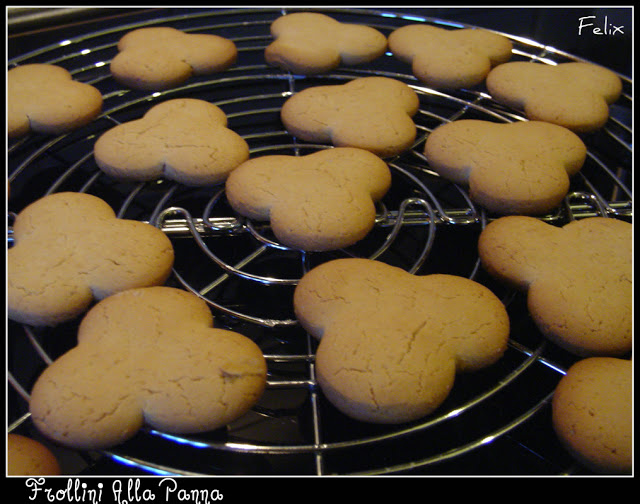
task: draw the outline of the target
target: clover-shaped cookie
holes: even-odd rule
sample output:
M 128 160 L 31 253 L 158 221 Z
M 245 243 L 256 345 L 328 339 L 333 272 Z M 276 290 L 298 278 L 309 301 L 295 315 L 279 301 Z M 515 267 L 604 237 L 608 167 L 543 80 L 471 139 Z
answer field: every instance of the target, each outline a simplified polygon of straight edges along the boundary
M 400 268 L 367 259 L 347 258 L 321 264 L 302 277 L 294 293 L 295 314 L 302 326 L 313 336 L 320 340 L 316 355 L 316 374 L 323 393 L 334 406 L 350 417 L 371 423 L 401 423 L 422 417 L 434 411 L 450 393 L 456 372 L 470 372 L 491 365 L 504 354 L 509 334 L 509 320 L 503 304 L 489 289 L 467 278 L 441 274 L 415 276 Z
M 319 151 L 305 156 L 271 155 L 249 160 L 232 172 L 226 183 L 226 193 L 228 201 L 237 212 L 246 217 L 262 221 L 269 221 L 276 237 L 283 245 L 308 251 L 333 250 L 351 245 L 365 237 L 375 224 L 376 212 L 375 203 L 385 195 L 391 184 L 390 170 L 384 161 L 374 154 L 362 149 L 339 147 Z
M 324 14 L 311 12 L 300 12 L 281 16 L 271 24 L 271 33 L 275 40 L 266 47 L 265 54 L 266 62 L 271 65 L 305 75 L 320 74 L 336 68 L 341 64 L 354 65 L 370 62 L 384 54 L 387 46 L 387 39 L 381 32 L 369 26 L 340 22 Z
M 622 90 L 621 80 L 614 72 L 595 64 L 579 62 L 562 63 L 555 66 L 531 62 L 507 62 L 495 68 L 487 75 L 486 84 L 491 95 L 496 101 L 524 112 L 528 119 L 544 121 L 560 125 L 579 133 L 589 133 L 602 128 L 609 118 L 609 106 L 619 98 Z
M 413 89 L 402 82 L 391 78 L 375 76 L 355 79 L 344 84 L 317 86 L 305 89 L 295 94 L 286 101 L 281 110 L 282 121 L 289 133 L 305 141 L 331 144 L 341 147 L 355 147 L 364 149 L 382 157 L 387 157 L 399 154 L 411 146 L 416 137 L 416 126 L 412 119 L 419 109 L 419 98 Z
M 235 62 L 237 57 L 237 49 L 233 41 L 217 35 L 202 33 L 187 33 L 171 27 L 144 27 L 127 33 L 118 42 L 118 53 L 110 62 L 110 70 L 115 79 L 125 85 L 134 89 L 157 91 L 173 88 L 184 82 L 194 75 L 207 75 L 225 70 Z
M 552 422 L 554 430 L 562 444 L 575 459 L 593 471 L 600 474 L 632 474 L 633 467 L 633 364 L 631 360 L 607 357 L 592 357 L 579 360 L 569 368 L 556 387 L 552 401 Z
M 94 145 L 94 158 L 99 168 L 114 178 L 142 181 L 155 180 L 163 177 L 186 185 L 195 186 L 215 184 L 224 181 L 230 172 L 249 157 L 249 147 L 242 137 L 227 127 L 227 117 L 219 107 L 203 100 L 186 98 L 169 100 L 158 104 L 147 111 L 142 118 L 120 124 L 103 133 Z
M 509 61 L 512 55 L 512 44 L 509 39 L 501 35 L 487 30 L 470 28 L 451 30 L 428 25 L 413 24 L 396 29 L 389 35 L 388 42 L 389 47 L 394 56 L 403 61 L 412 65 L 412 72 L 420 81 L 436 89 L 456 89 L 472 87 L 483 82 L 493 67 Z
M 64 134 L 92 122 L 102 111 L 103 100 L 100 91 L 91 85 L 73 80 L 72 75 L 64 68 L 50 64 L 28 64 L 10 69 L 7 74 L 7 121 L 9 138 L 21 137 L 31 132 L 50 134 Z
M 458 120 L 438 126 L 427 138 L 424 152 L 430 167 L 446 179 L 468 186 L 471 199 L 493 212 L 501 214 L 541 214 L 557 207 L 568 192 L 571 176 L 581 169 L 586 157 L 586 146 L 576 134 L 563 127 L 539 121 L 526 121 L 511 123 L 497 123 L 479 120 Z
M 160 286 L 133 289 L 113 295 L 98 303 L 85 315 L 78 330 L 77 345 L 55 360 L 38 378 L 31 392 L 30 413 L 36 427 L 49 438 L 65 445 L 80 449 L 98 449 L 117 445 L 134 436 L 145 425 L 168 433 L 192 433 L 208 431 L 223 427 L 247 412 L 261 396 L 266 384 L 266 363 L 261 350 L 252 340 L 238 333 L 213 327 L 213 318 L 207 304 L 194 294 L 174 288 Z
M 632 224 L 613 218 L 594 217 L 573 221 L 561 228 L 532 217 L 522 216 L 505 216 L 490 222 L 479 237 L 479 254 L 484 268 L 492 275 L 504 282 L 526 292 L 529 313 L 542 334 L 561 347 L 579 356 L 620 356 L 630 351 L 632 342 L 632 265 L 631 261 L 632 241 Z
M 98 197 L 82 193 L 65 192 L 50 194 L 30 204 L 17 215 L 13 227 L 14 245 L 8 249 L 7 266 L 7 302 L 9 319 L 37 326 L 52 326 L 74 318 L 86 310 L 92 302 L 129 288 L 159 285 L 165 282 L 171 272 L 174 256 L 172 244 L 162 231 L 149 224 L 138 221 L 117 218 L 110 206 Z

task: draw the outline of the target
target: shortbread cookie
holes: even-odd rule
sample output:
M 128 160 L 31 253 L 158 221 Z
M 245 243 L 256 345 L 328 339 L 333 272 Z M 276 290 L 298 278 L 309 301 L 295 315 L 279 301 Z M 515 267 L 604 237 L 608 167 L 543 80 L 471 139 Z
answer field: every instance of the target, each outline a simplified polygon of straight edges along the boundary
M 402 269 L 373 260 L 351 258 L 334 260 L 318 266 L 302 277 L 294 293 L 295 316 L 311 335 L 320 340 L 315 362 L 318 381 L 323 393 L 336 408 L 354 419 L 374 423 L 400 423 L 418 419 L 434 411 L 447 397 L 453 385 L 456 373 L 475 371 L 495 363 L 505 352 L 509 333 L 509 320 L 503 304 L 489 289 L 467 278 L 441 274 L 415 276 Z
M 164 284 L 171 272 L 174 256 L 171 242 L 161 230 L 149 224 L 137 221 L 117 218 L 112 208 L 100 198 L 82 193 L 65 192 L 52 194 L 35 201 L 18 213 L 13 225 L 14 245 L 8 249 L 7 266 L 7 302 L 9 319 L 36 326 L 52 326 L 72 319 L 84 312 L 93 301 L 130 288 Z
M 587 147 L 576 134 L 565 128 L 549 123 L 537 121 L 526 121 L 511 123 L 497 123 L 472 119 L 449 122 L 435 129 L 427 138 L 424 153 L 431 168 L 445 178 L 468 187 L 471 199 L 493 212 L 500 214 L 541 214 L 557 207 L 568 193 L 571 176 L 580 170 L 586 158 Z
M 55 455 L 43 444 L 35 440 L 28 437 L 13 433 L 7 434 L 7 475 L 12 476 L 56 476 L 61 474 L 61 467 L 59 462 Z
M 522 216 L 506 216 L 495 220 L 488 224 L 479 237 L 479 255 L 485 269 L 495 277 L 527 293 L 527 303 L 530 314 L 542 333 L 558 345 L 579 356 L 621 356 L 632 349 L 632 224 L 612 218 L 594 217 L 573 221 L 561 228 L 532 217 Z
M 384 54 L 387 46 L 387 39 L 381 32 L 369 26 L 340 22 L 322 13 L 300 12 L 281 16 L 270 25 L 271 35 L 276 39 L 265 49 L 265 60 L 270 65 L 304 75 L 320 74 L 336 68 L 342 64 L 349 66 L 371 62 Z
M 10 69 L 7 74 L 7 121 L 9 138 L 16 138 L 24 136 L 30 132 L 55 135 L 63 134 L 81 127 L 91 122 L 101 114 L 103 102 L 101 92 L 93 86 L 74 80 L 71 74 L 64 68 L 50 64 L 28 64 Z
M 569 452 L 580 462 L 594 472 L 601 474 L 632 474 L 633 447 L 632 422 L 633 411 L 632 378 L 633 370 L 631 360 L 606 357 L 593 357 L 581 360 L 571 366 L 556 388 L 552 401 L 552 422 L 559 439 Z
M 302 140 L 310 142 L 327 143 L 342 147 L 355 147 L 368 150 L 382 157 L 387 157 L 399 154 L 411 146 L 416 136 L 416 127 L 412 119 L 419 109 L 419 98 L 412 88 L 400 81 L 385 77 L 365 77 L 355 79 L 344 84 L 311 87 L 299 92 L 288 99 L 281 108 L 281 118 L 288 132 Z
M 438 89 L 456 89 L 472 87 L 482 83 L 492 68 L 510 60 L 512 55 L 512 43 L 508 38 L 497 33 L 482 29 L 468 28 L 451 30 L 423 24 L 405 25 L 395 30 L 389 35 L 388 42 L 389 47 L 394 56 L 403 61 L 412 65 L 412 72 L 420 81 L 431 87 Z
M 110 71 L 116 80 L 130 88 L 143 90 L 158 91 L 176 87 L 195 75 L 207 75 L 226 70 L 237 60 L 237 48 L 233 41 L 217 35 L 201 33 L 188 33 L 169 27 L 145 27 L 128 32 L 119 40 L 117 48 L 119 52 L 110 62 Z
M 555 66 L 529 62 L 510 62 L 494 68 L 487 77 L 486 84 L 492 98 L 501 103 L 524 112 L 527 118 L 558 124 L 579 133 L 587 133 L 595 131 L 603 127 L 609 118 L 609 106 L 619 98 L 622 90 L 621 80 L 615 73 L 605 68 L 594 64 L 578 62 L 563 63 Z
M 37 379 L 30 396 L 30 413 L 36 427 L 49 438 L 64 445 L 78 449 L 99 449 L 117 445 L 133 437 L 144 425 L 169 433 L 193 433 L 214 430 L 225 426 L 247 412 L 261 396 L 266 384 L 266 362 L 260 349 L 252 340 L 238 333 L 213 327 L 213 318 L 206 302 L 195 295 L 179 289 L 161 286 L 133 289 L 115 294 L 98 303 L 86 314 L 79 327 L 77 345 L 54 361 Z
M 184 98 L 159 103 L 147 111 L 142 118 L 120 124 L 112 128 L 99 137 L 94 146 L 94 158 L 99 168 L 109 175 L 119 179 L 145 181 L 165 178 L 192 186 L 202 186 L 223 182 L 230 172 L 249 157 L 249 147 L 242 137 L 227 127 L 227 116 L 218 106 L 203 100 Z
M 231 206 L 243 216 L 261 221 L 269 221 L 276 237 L 283 245 L 308 251 L 321 251 L 332 250 L 352 245 L 366 236 L 375 224 L 376 212 L 375 203 L 385 195 L 391 185 L 391 173 L 385 162 L 373 153 L 360 149 L 344 147 L 339 147 L 319 151 L 305 156 L 272 155 L 251 159 L 232 172 L 226 183 L 226 195 Z

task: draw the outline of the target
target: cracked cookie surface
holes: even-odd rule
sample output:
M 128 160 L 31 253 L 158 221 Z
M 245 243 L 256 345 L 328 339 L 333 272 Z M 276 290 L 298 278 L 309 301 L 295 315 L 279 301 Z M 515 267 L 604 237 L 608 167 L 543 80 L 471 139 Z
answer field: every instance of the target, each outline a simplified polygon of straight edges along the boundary
M 99 168 L 114 178 L 142 181 L 164 178 L 192 186 L 213 185 L 224 181 L 230 172 L 249 157 L 249 147 L 242 137 L 227 127 L 227 118 L 224 112 L 214 104 L 198 99 L 174 99 L 154 105 L 141 118 L 117 125 L 100 136 L 94 145 L 94 158 Z
M 486 85 L 493 99 L 501 103 L 524 112 L 528 119 L 544 121 L 563 126 L 577 133 L 590 133 L 601 129 L 606 123 L 609 117 L 609 106 L 618 99 L 622 91 L 622 81 L 613 71 L 595 64 L 578 62 L 562 63 L 554 66 L 531 62 L 515 61 L 508 62 L 493 69 L 486 78 Z
M 375 224 L 376 213 L 375 202 L 381 199 L 390 187 L 391 173 L 385 162 L 373 153 L 361 149 L 337 147 L 319 151 L 303 156 L 272 155 L 255 158 L 244 163 L 232 172 L 226 182 L 226 193 L 228 201 L 237 212 L 246 217 L 262 221 L 269 221 L 276 238 L 286 246 L 309 251 L 333 250 L 351 245 L 365 237 Z
M 563 227 L 558 227 L 535 218 L 524 216 L 505 216 L 490 222 L 479 237 L 478 250 L 483 266 L 494 277 L 526 293 L 529 312 L 543 335 L 567 350 L 579 356 L 621 356 L 630 350 L 632 345 L 632 224 L 614 218 L 594 217 L 573 221 Z
M 364 149 L 382 157 L 388 157 L 399 154 L 411 146 L 416 136 L 416 126 L 412 119 L 419 109 L 419 99 L 415 91 L 401 81 L 385 77 L 365 77 L 355 79 L 344 84 L 317 86 L 305 89 L 291 96 L 284 104 L 281 110 L 281 118 L 288 132 L 304 141 L 329 144 L 339 147 L 354 147 Z
M 66 133 L 81 127 L 93 121 L 102 111 L 103 99 L 99 90 L 88 84 L 73 80 L 72 75 L 64 68 L 50 64 L 27 64 L 10 69 L 7 74 L 7 124 L 9 138 L 16 138 L 24 136 L 31 132 L 56 135 Z
M 565 448 L 581 463 L 597 473 L 604 474 L 631 474 L 633 465 L 633 394 L 632 390 L 633 370 L 632 360 L 606 357 L 591 357 L 579 361 L 572 365 L 560 381 L 554 393 L 552 403 L 552 421 L 554 429 Z
M 301 12 L 284 15 L 277 19 L 271 24 L 270 31 L 275 40 L 269 44 L 265 50 L 265 58 L 268 64 L 297 73 L 308 75 L 323 73 L 336 68 L 342 64 L 350 66 L 370 62 L 384 54 L 387 44 L 387 39 L 381 32 L 369 26 L 340 22 L 324 14 L 313 12 Z
M 413 24 L 396 29 L 389 35 L 388 44 L 391 51 L 397 58 L 412 65 L 412 73 L 422 82 L 437 89 L 456 89 L 472 87 L 482 83 L 492 68 L 510 60 L 512 55 L 512 42 L 506 37 L 488 30 L 467 28 L 450 30 L 433 26 Z
M 80 449 L 99 449 L 117 445 L 133 437 L 144 425 L 169 433 L 197 433 L 221 428 L 247 412 L 261 396 L 266 383 L 266 363 L 261 350 L 252 340 L 236 332 L 213 327 L 213 317 L 207 304 L 194 294 L 174 288 L 160 286 L 128 290 L 109 297 L 95 305 L 84 317 L 79 327 L 77 345 L 55 360 L 38 378 L 32 390 L 30 401 L 30 413 L 36 427 L 49 438 L 64 445 Z
M 423 417 L 434 411 L 448 397 L 457 372 L 472 372 L 495 363 L 505 351 L 509 334 L 509 320 L 503 304 L 489 289 L 467 278 L 439 274 L 415 276 L 402 269 L 373 260 L 349 258 L 330 261 L 314 268 L 302 278 L 295 291 L 294 304 L 296 315 L 302 326 L 320 341 L 316 356 L 317 378 L 323 392 L 330 402 L 345 414 L 358 420 L 375 423 L 403 423 Z
M 39 326 L 52 326 L 75 318 L 87 309 L 93 301 L 129 288 L 159 285 L 165 282 L 173 267 L 174 253 L 171 242 L 162 231 L 149 224 L 137 221 L 117 218 L 112 208 L 100 198 L 84 193 L 63 192 L 50 194 L 29 205 L 18 214 L 13 225 L 14 245 L 7 251 L 7 302 L 9 318 L 18 322 Z
M 110 70 L 115 79 L 129 87 L 136 89 L 158 91 L 176 87 L 189 79 L 192 75 L 206 75 L 225 70 L 235 62 L 237 57 L 237 49 L 234 42 L 218 35 L 203 33 L 187 33 L 171 27 L 146 27 L 130 31 L 119 40 L 117 47 L 119 51 L 110 63 Z
M 580 170 L 586 158 L 587 150 L 581 139 L 574 133 L 563 127 L 539 121 L 527 121 L 511 123 L 497 123 L 479 120 L 458 120 L 439 126 L 427 138 L 424 151 L 429 166 L 445 178 L 468 187 L 471 199 L 496 214 L 523 214 L 532 215 L 545 213 L 557 207 L 569 191 L 570 177 Z

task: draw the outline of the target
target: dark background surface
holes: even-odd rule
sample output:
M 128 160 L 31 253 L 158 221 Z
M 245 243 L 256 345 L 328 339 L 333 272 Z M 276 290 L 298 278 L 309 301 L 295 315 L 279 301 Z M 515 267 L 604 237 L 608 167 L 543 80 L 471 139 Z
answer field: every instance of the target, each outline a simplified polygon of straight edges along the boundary
M 397 9 L 388 7 L 396 11 L 409 12 L 422 16 L 444 19 L 495 30 L 508 34 L 529 38 L 574 55 L 606 66 L 628 77 L 632 77 L 632 7 L 512 7 L 498 8 L 470 7 L 408 8 Z M 8 59 L 68 37 L 155 16 L 154 11 L 159 16 L 168 10 L 178 12 L 186 9 L 79 8 L 75 9 L 24 9 L 10 10 L 8 14 Z M 371 7 L 380 10 L 387 9 L 383 7 Z M 580 29 L 581 19 L 584 27 Z

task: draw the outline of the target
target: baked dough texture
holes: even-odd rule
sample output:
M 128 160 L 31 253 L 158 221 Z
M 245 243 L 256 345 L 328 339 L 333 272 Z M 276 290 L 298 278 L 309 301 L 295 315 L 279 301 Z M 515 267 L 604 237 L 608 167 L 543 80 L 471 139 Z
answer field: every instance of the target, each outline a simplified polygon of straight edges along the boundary
M 12 476 L 56 476 L 61 474 L 61 467 L 59 462 L 55 455 L 43 444 L 31 438 L 19 434 L 9 433 L 7 437 L 7 475 Z
M 572 365 L 559 383 L 554 393 L 552 403 L 552 423 L 558 437 L 569 453 L 589 469 L 600 474 L 631 474 L 633 463 L 633 397 L 632 386 L 633 366 L 631 360 L 606 357 L 593 357 L 581 360 Z
M 187 33 L 171 27 L 146 27 L 130 31 L 119 40 L 117 48 L 119 51 L 110 63 L 110 70 L 115 79 L 129 88 L 152 91 L 160 91 L 176 87 L 195 75 L 207 75 L 225 70 L 235 63 L 237 56 L 237 49 L 233 41 L 213 34 L 199 33 Z
M 369 259 L 347 258 L 323 263 L 304 275 L 295 290 L 294 305 L 296 316 L 304 328 L 319 341 L 316 357 L 316 373 L 322 392 L 333 405 L 349 417 L 366 422 L 386 424 L 409 422 L 430 414 L 445 400 L 453 386 L 456 373 L 475 371 L 495 363 L 505 351 L 509 334 L 509 320 L 503 304 L 489 289 L 467 278 L 440 274 L 415 276 L 400 268 Z
M 352 245 L 366 236 L 375 224 L 376 214 L 375 203 L 385 195 L 391 184 L 391 173 L 386 163 L 373 153 L 360 149 L 345 147 L 339 147 L 322 150 L 303 156 L 269 155 L 251 159 L 234 170 L 226 181 L 226 196 L 232 207 L 243 216 L 261 221 L 269 221 L 276 238 L 286 246 L 308 251 L 320 251 L 333 250 Z
M 452 30 L 429 25 L 413 24 L 396 29 L 389 35 L 388 44 L 393 55 L 402 61 L 412 65 L 412 72 L 420 81 L 433 88 L 447 90 L 473 87 L 483 82 L 492 68 L 510 60 L 512 56 L 512 43 L 507 37 L 487 30 L 471 28 L 456 29 Z
M 242 137 L 227 127 L 227 116 L 218 106 L 203 100 L 186 98 L 180 98 L 159 103 L 148 110 L 142 118 L 120 124 L 107 131 L 99 137 L 94 146 L 94 158 L 99 168 L 112 177 L 126 180 L 145 181 L 164 178 L 191 186 L 213 185 L 224 181 L 230 172 L 249 157 L 249 147 Z
M 94 300 L 102 299 L 117 292 L 131 288 L 163 284 L 171 273 L 174 257 L 173 247 L 167 236 L 159 229 L 149 224 L 137 221 L 117 218 L 112 208 L 100 198 L 84 193 L 63 192 L 51 194 L 37 200 L 26 207 L 17 215 L 13 227 L 14 245 L 7 251 L 7 301 L 8 317 L 15 321 L 36 326 L 52 326 L 73 319 L 85 311 Z
M 381 32 L 369 26 L 340 22 L 325 14 L 313 12 L 299 12 L 285 15 L 278 18 L 271 24 L 270 31 L 275 40 L 269 44 L 265 50 L 265 60 L 270 65 L 304 75 L 311 75 L 324 73 L 343 65 L 351 66 L 371 62 L 384 54 L 387 46 L 387 39 Z
M 492 212 L 499 214 L 514 214 L 537 215 L 553 210 L 560 204 L 569 191 L 570 177 L 578 172 L 585 162 L 587 151 L 586 146 L 576 134 L 563 127 L 539 121 L 524 121 L 512 123 L 497 123 L 479 120 L 459 120 L 441 125 L 428 135 L 425 145 L 424 153 L 431 168 L 445 178 L 468 187 L 471 199 Z
M 416 127 L 412 119 L 419 109 L 419 99 L 416 93 L 410 86 L 396 79 L 376 76 L 357 78 L 344 84 L 317 86 L 305 89 L 291 96 L 284 104 L 281 110 L 281 116 L 284 126 L 290 134 L 304 141 L 325 144 L 331 144 L 338 147 L 354 147 L 364 149 L 382 157 L 390 157 L 401 153 L 411 146 L 416 136 Z
M 102 449 L 120 444 L 131 438 L 145 425 L 164 432 L 177 434 L 204 432 L 224 427 L 247 412 L 260 397 L 266 384 L 266 363 L 260 348 L 250 339 L 238 333 L 213 327 L 213 318 L 207 303 L 194 294 L 170 287 L 159 286 L 128 290 L 109 297 L 95 305 L 84 317 L 79 327 L 77 345 L 55 360 L 37 379 L 30 396 L 30 411 L 34 424 L 47 437 L 61 444 L 78 449 Z
M 622 356 L 632 349 L 632 224 L 614 218 L 592 217 L 573 221 L 561 228 L 529 216 L 505 216 L 490 222 L 480 234 L 478 246 L 480 259 L 485 269 L 496 278 L 526 293 L 528 310 L 541 333 L 561 347 L 579 356 Z
M 514 61 L 503 64 L 493 69 L 486 78 L 486 85 L 493 99 L 503 104 L 524 112 L 528 119 L 544 121 L 560 125 L 578 133 L 591 133 L 600 129 L 605 125 L 609 117 L 609 106 L 619 99 L 622 89 L 622 83 L 617 74 L 610 70 L 595 64 L 579 62 L 562 63 L 554 66 L 531 62 Z
M 66 69 L 52 64 L 27 64 L 9 70 L 7 74 L 7 123 L 9 138 L 23 137 L 31 132 L 54 135 L 67 133 L 86 125 L 98 117 L 102 111 L 103 99 L 100 91 L 91 85 L 76 81 Z

